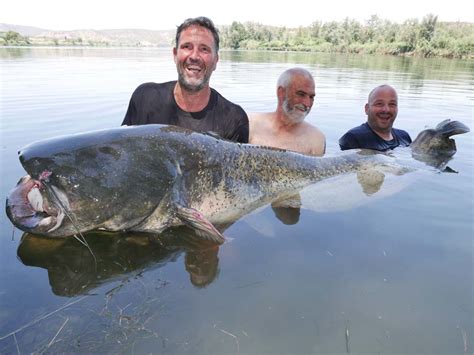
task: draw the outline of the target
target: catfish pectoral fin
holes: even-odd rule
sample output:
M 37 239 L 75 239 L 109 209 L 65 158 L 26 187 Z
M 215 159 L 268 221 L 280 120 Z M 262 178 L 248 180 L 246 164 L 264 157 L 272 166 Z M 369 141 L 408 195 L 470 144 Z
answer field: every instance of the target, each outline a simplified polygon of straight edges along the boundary
M 179 219 L 186 225 L 191 228 L 195 230 L 197 235 L 207 240 L 220 244 L 224 243 L 225 239 L 224 237 L 212 224 L 202 213 L 195 209 L 187 207 L 180 205 L 178 205 L 176 209 L 176 214 Z
M 459 172 L 453 169 L 448 166 L 446 166 L 443 170 L 442 172 L 447 173 L 453 173 L 458 174 Z

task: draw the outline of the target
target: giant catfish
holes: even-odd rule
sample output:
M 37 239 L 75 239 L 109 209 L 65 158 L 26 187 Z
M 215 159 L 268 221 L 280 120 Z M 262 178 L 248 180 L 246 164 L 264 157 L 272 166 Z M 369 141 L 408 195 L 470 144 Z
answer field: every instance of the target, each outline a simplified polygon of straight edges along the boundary
M 161 232 L 169 227 L 187 225 L 204 238 L 221 244 L 225 240 L 216 226 L 224 225 L 267 203 L 293 196 L 303 188 L 320 180 L 373 166 L 406 169 L 411 169 L 397 162 L 396 156 L 364 150 L 355 150 L 331 157 L 314 157 L 277 149 L 230 142 L 208 135 L 173 126 L 155 125 L 122 127 L 55 138 L 31 144 L 19 151 L 20 161 L 27 173 L 8 196 L 6 206 L 7 215 L 15 226 L 26 232 L 53 237 L 62 237 L 98 229 L 113 231 Z M 429 134 L 421 133 L 412 144 L 419 159 L 439 166 L 439 159 L 431 159 L 442 155 L 442 161 L 448 160 L 456 151 L 451 135 L 469 132 L 468 128 L 460 122 L 445 120 Z

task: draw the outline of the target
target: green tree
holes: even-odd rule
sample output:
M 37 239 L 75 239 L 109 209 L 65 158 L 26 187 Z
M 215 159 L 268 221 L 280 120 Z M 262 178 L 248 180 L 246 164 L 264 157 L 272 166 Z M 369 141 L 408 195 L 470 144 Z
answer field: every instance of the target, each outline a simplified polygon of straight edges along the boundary
M 334 45 L 338 45 L 341 41 L 341 35 L 338 23 L 334 21 L 331 22 L 327 23 L 325 23 L 321 28 L 321 36 L 325 41 Z
M 367 24 L 365 30 L 365 39 L 368 43 L 369 42 L 375 39 L 376 35 L 379 33 L 382 26 L 382 20 L 376 15 L 371 15 L 371 16 L 368 21 L 367 19 Z
M 399 43 L 400 53 L 404 53 L 413 51 L 416 47 L 417 42 L 419 33 L 419 25 L 417 19 L 411 19 L 405 21 L 402 26 L 401 30 L 397 39 Z
M 229 30 L 229 34 L 228 43 L 230 48 L 235 49 L 239 49 L 240 47 L 240 43 L 246 39 L 247 39 L 245 26 L 239 22 L 234 21 L 231 25 Z
M 435 33 L 437 21 L 437 16 L 432 15 L 434 14 L 429 14 L 423 18 L 422 22 L 420 26 L 419 35 L 420 38 L 425 40 L 429 42 L 430 41 L 431 41 Z
M 319 21 L 315 21 L 317 22 L 313 22 L 309 27 L 310 38 L 317 39 L 320 37 L 320 32 L 322 25 L 323 24 Z

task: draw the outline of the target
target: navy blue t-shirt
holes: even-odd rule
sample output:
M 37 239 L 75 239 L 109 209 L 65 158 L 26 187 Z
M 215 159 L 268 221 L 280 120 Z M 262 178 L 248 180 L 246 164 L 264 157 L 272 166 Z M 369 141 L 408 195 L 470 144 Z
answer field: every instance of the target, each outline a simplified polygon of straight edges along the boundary
M 339 139 L 339 143 L 341 150 L 355 149 L 360 148 L 370 149 L 380 151 L 385 151 L 393 149 L 397 147 L 406 147 L 410 145 L 412 141 L 409 135 L 406 131 L 400 129 L 392 128 L 392 133 L 393 139 L 389 141 L 384 140 L 371 129 L 367 122 L 357 127 L 352 128 Z
M 122 125 L 166 124 L 178 126 L 190 129 L 199 132 L 212 132 L 228 140 L 243 143 L 248 143 L 249 133 L 249 124 L 247 115 L 241 107 L 227 100 L 215 90 L 211 88 L 211 93 L 209 103 L 202 111 L 196 112 L 187 112 L 180 109 L 175 100 L 173 91 L 177 81 L 172 81 L 164 83 L 146 83 L 137 87 L 132 96 L 125 116 Z

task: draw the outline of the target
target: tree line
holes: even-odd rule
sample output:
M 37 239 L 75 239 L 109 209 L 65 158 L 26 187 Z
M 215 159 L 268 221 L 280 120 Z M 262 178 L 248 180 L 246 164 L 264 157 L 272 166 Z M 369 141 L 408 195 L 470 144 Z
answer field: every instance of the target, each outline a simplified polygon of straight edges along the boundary
M 426 57 L 441 57 L 474 59 L 474 24 L 458 22 L 439 22 L 436 15 L 429 14 L 420 21 L 416 19 L 407 20 L 400 24 L 385 20 L 373 15 L 364 23 L 348 18 L 339 22 L 334 21 L 325 23 L 317 21 L 306 27 L 291 28 L 265 25 L 252 22 L 233 22 L 230 26 L 220 26 L 221 44 L 222 48 L 238 50 L 263 50 L 286 51 L 329 52 L 372 54 L 411 55 Z M 38 41 L 31 39 L 16 32 L 10 31 L 0 34 L 0 45 L 37 45 Z M 110 43 L 70 38 L 62 40 L 54 39 L 38 43 L 46 45 L 106 46 Z
M 13 31 L 6 31 L 8 32 L 4 32 L 0 33 L 0 44 L 5 45 L 30 45 L 31 43 L 28 37 L 22 36 L 17 32 Z
M 413 55 L 427 57 L 437 56 L 455 58 L 474 58 L 474 24 L 457 22 L 438 22 L 437 16 L 431 14 L 426 16 L 420 21 L 416 19 L 408 20 L 401 24 L 382 19 L 375 15 L 371 16 L 369 20 L 363 23 L 347 18 L 339 23 L 335 21 L 324 23 L 317 21 L 306 27 L 292 28 L 269 26 L 250 22 L 244 23 L 234 22 L 229 26 L 225 26 L 220 29 L 222 41 L 222 47 L 226 48 L 246 50 L 267 50 L 352 53 L 402 55 Z

